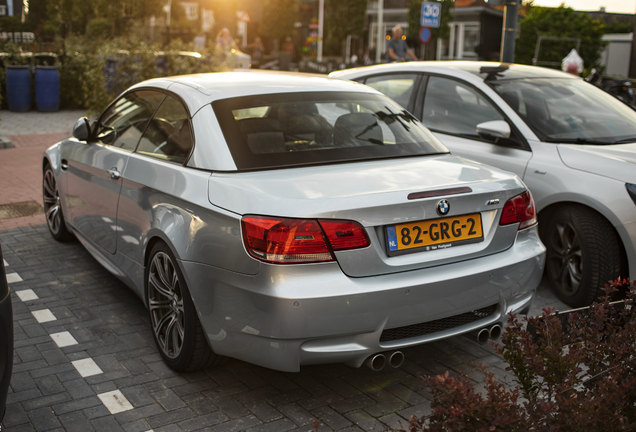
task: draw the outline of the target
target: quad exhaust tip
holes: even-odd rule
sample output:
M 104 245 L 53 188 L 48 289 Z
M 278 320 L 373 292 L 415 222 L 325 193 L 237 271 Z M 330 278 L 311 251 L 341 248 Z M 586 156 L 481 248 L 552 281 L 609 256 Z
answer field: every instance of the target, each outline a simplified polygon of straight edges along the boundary
M 386 359 L 385 355 L 380 353 L 380 354 L 371 355 L 365 360 L 364 364 L 374 371 L 379 371 L 383 369 L 385 367 L 386 363 Z
M 493 325 L 489 328 L 485 327 L 477 332 L 477 339 L 478 343 L 483 344 L 487 343 L 489 339 L 490 340 L 496 340 L 500 338 L 503 332 L 502 327 L 499 323 Z
M 501 325 L 497 324 L 495 324 L 490 328 L 489 333 L 490 337 L 492 340 L 496 340 L 500 338 L 502 333 L 502 329 Z
M 400 351 L 395 351 L 390 355 L 389 359 L 389 363 L 391 367 L 395 368 L 399 368 L 404 362 L 405 358 L 404 354 Z
M 370 356 L 365 360 L 364 365 L 365 365 L 374 371 L 379 371 L 383 369 L 388 364 L 393 368 L 399 368 L 404 362 L 405 358 L 404 354 L 400 351 L 395 351 L 388 355 L 388 359 L 385 354 L 381 353 L 375 354 Z

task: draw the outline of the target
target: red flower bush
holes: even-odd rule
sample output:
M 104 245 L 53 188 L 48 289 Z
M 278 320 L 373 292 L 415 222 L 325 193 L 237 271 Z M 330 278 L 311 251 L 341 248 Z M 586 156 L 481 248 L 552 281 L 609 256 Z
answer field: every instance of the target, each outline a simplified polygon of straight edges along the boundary
M 412 418 L 403 432 L 432 431 L 619 431 L 636 430 L 636 318 L 633 312 L 635 286 L 627 280 L 621 279 L 605 287 L 605 296 L 589 307 L 566 314 L 553 314 L 551 309 L 544 310 L 541 317 L 519 319 L 516 315 L 509 315 L 507 327 L 496 350 L 507 362 L 517 384 L 512 387 L 495 379 L 493 374 L 485 371 L 485 393 L 478 393 L 467 376 L 451 377 L 448 372 L 442 375 L 425 378 L 434 397 L 432 414 L 423 418 Z M 616 297 L 624 300 L 612 302 Z

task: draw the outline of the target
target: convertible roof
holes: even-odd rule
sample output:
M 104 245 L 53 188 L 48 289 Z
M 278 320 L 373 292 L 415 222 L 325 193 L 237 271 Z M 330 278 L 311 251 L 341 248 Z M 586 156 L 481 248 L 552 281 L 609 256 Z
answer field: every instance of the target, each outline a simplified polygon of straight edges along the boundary
M 168 89 L 181 97 L 186 103 L 192 115 L 205 105 L 220 99 L 254 95 L 313 91 L 328 92 L 333 91 L 348 92 L 379 93 L 366 86 L 352 82 L 329 78 L 324 75 L 317 75 L 300 73 L 253 71 L 241 71 L 239 72 L 226 72 L 186 75 L 148 80 L 137 84 L 131 88 L 152 87 Z

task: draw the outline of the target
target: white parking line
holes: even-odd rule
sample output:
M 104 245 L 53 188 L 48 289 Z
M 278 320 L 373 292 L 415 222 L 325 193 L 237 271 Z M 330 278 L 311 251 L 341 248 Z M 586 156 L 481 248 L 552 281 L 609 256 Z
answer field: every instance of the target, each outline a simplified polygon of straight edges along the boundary
M 71 334 L 67 331 L 64 332 L 56 333 L 50 335 L 54 341 L 60 348 L 74 345 L 78 344 L 78 343 Z
M 17 274 L 19 273 L 8 273 L 10 274 L 6 274 L 7 283 L 14 283 L 23 281 L 23 279 Z
M 4 266 L 7 267 L 9 266 L 8 262 L 4 259 L 3 260 Z
M 39 298 L 32 289 L 27 289 L 25 290 L 15 291 L 16 294 L 23 302 L 33 300 L 39 299 Z
M 88 358 L 86 359 L 72 361 L 73 366 L 75 367 L 82 377 L 87 377 L 104 373 L 99 366 L 95 363 L 93 359 Z
M 31 312 L 32 314 L 38 322 L 39 323 L 43 323 L 57 320 L 57 319 L 52 312 L 48 309 L 42 309 L 44 310 L 33 311 Z
M 110 412 L 112 415 L 122 412 L 130 410 L 134 408 L 121 392 L 120 390 L 115 390 L 110 392 L 99 394 L 98 396 L 102 402 Z

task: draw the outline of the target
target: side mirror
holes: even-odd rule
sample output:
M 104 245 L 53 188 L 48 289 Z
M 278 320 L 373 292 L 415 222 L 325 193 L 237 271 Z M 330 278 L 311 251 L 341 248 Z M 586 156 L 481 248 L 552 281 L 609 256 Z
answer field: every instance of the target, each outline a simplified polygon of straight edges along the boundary
M 510 125 L 505 121 L 499 120 L 497 121 L 490 121 L 481 123 L 476 126 L 476 131 L 479 136 L 486 139 L 490 139 L 509 138 L 511 133 Z
M 90 134 L 90 126 L 89 121 L 87 117 L 81 117 L 75 124 L 73 128 L 73 136 L 77 139 L 81 141 L 88 141 Z

